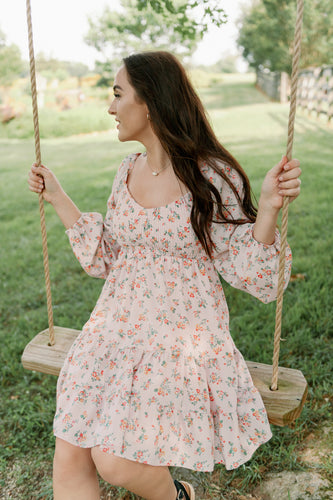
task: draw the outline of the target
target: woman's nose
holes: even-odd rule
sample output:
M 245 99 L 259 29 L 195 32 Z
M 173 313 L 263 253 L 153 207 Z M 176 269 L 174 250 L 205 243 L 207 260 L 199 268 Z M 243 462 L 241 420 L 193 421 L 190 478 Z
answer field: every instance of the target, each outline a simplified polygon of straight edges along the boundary
M 114 104 L 114 100 L 109 107 L 108 109 L 108 113 L 111 115 L 114 115 L 116 113 Z

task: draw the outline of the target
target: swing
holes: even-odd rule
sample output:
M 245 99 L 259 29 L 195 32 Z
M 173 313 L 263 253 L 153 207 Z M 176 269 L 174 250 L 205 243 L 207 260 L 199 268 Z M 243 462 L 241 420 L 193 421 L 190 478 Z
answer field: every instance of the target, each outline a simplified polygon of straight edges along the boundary
M 288 207 L 289 201 L 285 196 L 282 211 L 281 240 L 281 247 L 279 259 L 279 269 L 274 342 L 273 366 L 250 361 L 246 362 L 255 385 L 259 391 L 265 405 L 270 423 L 279 426 L 289 425 L 299 417 L 305 402 L 307 394 L 307 382 L 300 370 L 278 367 L 281 336 L 281 329 L 283 294 L 283 285 L 287 237 Z M 39 200 L 44 268 L 47 301 L 48 321 L 49 327 L 40 333 L 28 343 L 23 352 L 22 361 L 24 368 L 48 374 L 58 375 L 65 360 L 68 352 L 79 331 L 53 325 L 53 317 L 48 257 L 43 196 L 40 192 Z M 290 161 L 292 153 L 296 107 L 297 75 L 300 56 L 301 35 L 303 8 L 303 0 L 297 0 L 297 17 L 296 21 L 292 75 L 291 80 L 291 98 L 289 116 L 287 150 L 286 156 Z M 36 163 L 40 166 L 41 160 L 37 97 L 30 0 L 26 0 L 29 44 L 29 49 L 32 101 L 35 138 Z

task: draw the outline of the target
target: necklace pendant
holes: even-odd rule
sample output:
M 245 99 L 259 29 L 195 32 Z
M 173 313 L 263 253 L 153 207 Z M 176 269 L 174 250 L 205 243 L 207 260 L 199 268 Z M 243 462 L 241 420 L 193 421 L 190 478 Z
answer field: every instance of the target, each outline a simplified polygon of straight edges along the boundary
M 153 177 L 154 176 L 158 176 L 159 174 L 159 172 L 153 171 L 152 172 Z

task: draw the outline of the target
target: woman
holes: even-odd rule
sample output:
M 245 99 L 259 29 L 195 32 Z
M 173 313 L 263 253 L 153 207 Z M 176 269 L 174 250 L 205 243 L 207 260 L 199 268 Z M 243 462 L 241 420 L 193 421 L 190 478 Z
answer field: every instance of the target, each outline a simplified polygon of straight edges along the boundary
M 100 498 L 96 471 L 109 483 L 123 487 L 148 500 L 195 499 L 191 484 L 172 480 L 168 466 L 180 466 L 195 470 L 212 471 L 215 463 L 224 463 L 227 469 L 233 469 L 250 459 L 257 447 L 270 439 L 271 434 L 264 406 L 243 359 L 230 337 L 228 311 L 218 273 L 231 284 L 267 302 L 276 298 L 279 239 L 275 224 L 285 195 L 292 201 L 300 192 L 299 161 L 284 158 L 267 173 L 263 183 L 257 212 L 251 201 L 249 181 L 242 168 L 218 141 L 208 122 L 202 105 L 179 62 L 168 52 L 152 52 L 128 56 L 115 77 L 114 98 L 108 112 L 116 118 L 119 141 L 139 141 L 145 148 L 145 153 L 129 155 L 121 164 L 114 181 L 105 220 L 98 213 L 82 213 L 65 193 L 52 172 L 44 166 L 32 167 L 29 177 L 30 189 L 52 204 L 66 228 L 73 250 L 83 267 L 90 275 L 106 279 L 102 293 L 89 320 L 73 345 L 59 377 L 55 420 L 54 499 L 92 500 Z M 291 258 L 288 247 L 285 276 L 288 283 Z

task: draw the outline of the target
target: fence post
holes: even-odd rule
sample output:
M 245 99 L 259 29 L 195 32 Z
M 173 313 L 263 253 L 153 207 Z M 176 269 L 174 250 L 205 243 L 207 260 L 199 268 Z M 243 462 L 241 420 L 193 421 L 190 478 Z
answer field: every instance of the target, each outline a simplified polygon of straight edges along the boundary
M 289 76 L 286 72 L 282 72 L 280 78 L 280 102 L 282 103 L 286 103 L 288 102 L 288 98 L 290 91 L 290 87 Z
M 267 69 L 263 69 L 257 68 L 257 80 L 256 84 L 260 89 L 261 91 L 265 93 L 273 100 L 285 103 L 288 101 L 289 89 L 289 76 L 285 73 L 275 72 L 271 72 Z

